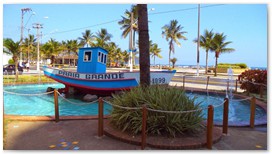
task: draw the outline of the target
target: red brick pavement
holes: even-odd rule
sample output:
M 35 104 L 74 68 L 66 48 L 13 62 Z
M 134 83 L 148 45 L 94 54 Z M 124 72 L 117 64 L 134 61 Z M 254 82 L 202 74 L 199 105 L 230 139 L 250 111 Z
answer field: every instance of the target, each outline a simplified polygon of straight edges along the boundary
M 194 149 L 204 147 L 206 146 L 206 131 L 204 131 L 204 132 L 195 136 L 185 136 L 181 137 L 171 138 L 160 136 L 147 136 L 147 146 L 154 147 L 152 148 L 167 149 Z M 112 127 L 108 120 L 104 120 L 104 132 L 107 136 L 120 140 L 124 142 L 133 144 L 137 145 L 141 145 L 141 135 L 132 135 L 121 131 Z M 213 132 L 213 143 L 217 142 L 221 139 L 222 135 L 222 129 L 218 127 L 214 127 Z

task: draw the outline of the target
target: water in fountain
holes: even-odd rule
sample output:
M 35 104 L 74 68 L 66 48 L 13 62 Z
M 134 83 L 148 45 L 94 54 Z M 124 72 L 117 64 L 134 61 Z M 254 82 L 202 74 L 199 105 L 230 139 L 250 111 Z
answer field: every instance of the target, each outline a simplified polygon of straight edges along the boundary
M 227 72 L 228 74 L 227 84 L 226 97 L 230 99 L 230 101 L 233 97 L 233 92 L 232 94 L 233 86 L 233 72 L 232 68 L 228 68 Z

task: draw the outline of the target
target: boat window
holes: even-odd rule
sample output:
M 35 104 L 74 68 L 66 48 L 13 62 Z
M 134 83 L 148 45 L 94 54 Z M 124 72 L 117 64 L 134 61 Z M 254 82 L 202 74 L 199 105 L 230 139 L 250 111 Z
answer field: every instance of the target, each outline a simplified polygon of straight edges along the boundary
M 104 58 L 104 64 L 106 64 L 107 60 L 107 55 L 105 53 Z
M 92 59 L 92 51 L 85 51 L 84 56 L 84 61 L 86 62 L 90 62 Z
M 106 54 L 102 53 L 103 52 L 98 52 L 98 62 L 105 64 L 106 64 Z
M 101 60 L 101 52 L 98 52 L 98 60 L 96 61 L 100 62 Z
M 104 54 L 102 52 L 101 54 L 101 61 L 99 62 L 103 63 Z

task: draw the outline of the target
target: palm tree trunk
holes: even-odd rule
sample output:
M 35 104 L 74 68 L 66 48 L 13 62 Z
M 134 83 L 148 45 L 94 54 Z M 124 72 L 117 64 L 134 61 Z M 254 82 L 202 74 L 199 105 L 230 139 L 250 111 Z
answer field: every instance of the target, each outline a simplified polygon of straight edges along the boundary
M 214 76 L 217 76 L 217 64 L 218 58 L 216 57 L 215 69 L 215 73 Z
M 155 65 L 155 54 L 154 56 L 154 67 Z
M 206 50 L 206 65 L 205 74 L 207 74 L 208 70 L 208 50 Z
M 147 5 L 148 4 L 138 4 L 138 17 L 139 35 L 139 41 L 140 59 L 140 84 L 145 86 L 149 86 L 150 84 L 150 60 L 149 43 L 149 39 L 148 24 Z
M 215 52 L 216 56 L 214 57 L 216 57 L 215 66 L 215 75 L 213 76 L 217 76 L 217 68 L 218 58 L 218 54 L 219 53 Z
M 170 69 L 171 56 L 172 42 L 172 40 L 170 40 L 169 45 L 169 67 Z
M 174 46 L 173 41 L 173 39 L 171 39 L 169 43 L 169 70 L 171 66 L 171 52 L 173 49 L 173 44 Z
M 19 64 L 17 59 L 13 61 L 15 61 L 15 81 L 18 81 L 18 64 Z
M 136 30 L 134 30 L 133 33 L 133 43 L 132 41 L 133 45 L 132 43 L 133 47 L 133 51 L 135 49 L 135 45 L 136 39 L 135 40 L 136 34 Z
M 169 68 L 170 68 L 170 62 L 171 62 L 171 49 L 169 50 Z M 171 47 L 170 47 L 171 48 Z
M 68 56 L 69 63 L 68 61 L 70 67 L 70 51 L 68 52 L 69 54 L 69 58 Z

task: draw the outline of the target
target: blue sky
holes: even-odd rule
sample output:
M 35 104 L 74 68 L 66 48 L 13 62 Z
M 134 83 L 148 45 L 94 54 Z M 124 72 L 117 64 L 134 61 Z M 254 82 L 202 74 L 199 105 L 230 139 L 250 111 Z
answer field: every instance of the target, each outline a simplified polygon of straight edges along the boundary
M 43 34 L 42 43 L 46 42 L 48 39 L 52 38 L 58 41 L 76 39 L 82 36 L 82 32 L 88 29 L 95 33 L 102 28 L 106 28 L 113 36 L 112 41 L 116 42 L 122 50 L 128 49 L 128 37 L 125 39 L 121 37 L 121 31 L 117 21 L 120 20 L 126 9 L 130 10 L 131 4 L 47 4 L 24 4 L 15 3 L 11 4 L 3 4 L 3 38 L 11 38 L 16 41 L 19 41 L 20 37 L 21 13 L 21 8 L 31 8 L 36 14 L 31 16 L 31 12 L 24 14 L 24 24 L 30 29 L 29 33 L 36 35 L 36 29 L 32 29 L 32 24 L 38 22 L 43 24 L 43 29 L 41 30 Z M 217 5 L 216 3 L 202 4 L 200 24 L 200 33 L 202 34 L 205 29 L 212 30 L 227 35 L 227 41 L 234 42 L 228 46 L 237 50 L 231 53 L 221 54 L 218 61 L 224 63 L 245 63 L 249 66 L 266 67 L 268 58 L 268 50 L 267 45 L 268 37 L 267 18 L 268 20 L 267 4 L 233 4 Z M 150 39 L 162 49 L 162 59 L 156 58 L 156 64 L 168 64 L 168 42 L 161 36 L 162 28 L 165 24 L 169 24 L 170 20 L 176 19 L 184 27 L 183 30 L 187 32 L 186 36 L 188 40 L 180 40 L 182 47 L 175 46 L 175 54 L 171 54 L 178 59 L 177 64 L 184 65 L 196 65 L 196 58 L 197 46 L 193 41 L 197 36 L 197 4 L 153 4 L 148 4 L 148 9 L 155 8 L 155 11 L 149 11 L 149 31 Z M 205 65 L 205 51 L 200 48 L 200 65 Z M 214 53 L 209 52 L 209 65 L 215 65 L 215 60 Z M 26 37 L 28 33 L 26 28 L 23 35 Z M 153 58 L 151 62 L 153 65 Z

